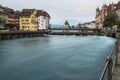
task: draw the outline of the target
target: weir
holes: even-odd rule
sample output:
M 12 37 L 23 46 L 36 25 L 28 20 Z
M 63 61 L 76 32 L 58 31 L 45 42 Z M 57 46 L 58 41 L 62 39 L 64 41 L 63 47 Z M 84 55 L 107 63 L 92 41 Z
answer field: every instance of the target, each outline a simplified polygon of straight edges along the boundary
M 54 28 L 52 29 L 50 30 L 52 31 L 8 31 L 0 32 L 0 39 L 12 39 L 16 38 L 29 37 L 34 37 L 43 36 L 44 34 L 55 35 L 85 35 L 83 36 L 90 35 L 101 35 L 100 31 L 97 29 L 66 29 L 58 28 Z
M 48 31 L 7 31 L 3 32 L 0 32 L 0 39 L 12 39 L 26 37 L 34 37 L 43 36 L 44 34 L 48 34 Z

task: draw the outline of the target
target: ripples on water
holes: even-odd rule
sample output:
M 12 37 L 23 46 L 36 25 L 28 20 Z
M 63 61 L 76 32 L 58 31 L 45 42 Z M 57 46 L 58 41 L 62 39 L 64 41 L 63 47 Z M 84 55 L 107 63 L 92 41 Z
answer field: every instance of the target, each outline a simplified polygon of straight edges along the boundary
M 12 40 L 1 40 L 0 43 L 0 80 L 98 80 L 99 78 L 104 65 L 106 56 L 110 54 L 109 53 L 113 46 L 115 41 L 115 39 L 101 36 L 84 36 L 86 37 L 78 36 L 45 36 L 47 37 L 27 38 Z

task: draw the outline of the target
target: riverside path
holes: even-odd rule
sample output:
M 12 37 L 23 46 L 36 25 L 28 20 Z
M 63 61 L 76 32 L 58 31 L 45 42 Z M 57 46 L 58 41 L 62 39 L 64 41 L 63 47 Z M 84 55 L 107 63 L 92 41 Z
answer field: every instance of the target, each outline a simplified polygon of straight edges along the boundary
M 120 80 L 120 36 L 119 34 L 118 41 L 118 46 L 119 44 L 118 49 L 117 61 L 117 65 L 116 63 L 113 75 L 113 80 Z

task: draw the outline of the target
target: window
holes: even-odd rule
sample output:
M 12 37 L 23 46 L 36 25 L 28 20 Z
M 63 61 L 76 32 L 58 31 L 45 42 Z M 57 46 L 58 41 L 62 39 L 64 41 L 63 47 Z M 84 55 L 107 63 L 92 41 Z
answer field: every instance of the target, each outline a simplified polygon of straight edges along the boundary
M 24 22 L 24 20 L 20 20 L 23 22 Z
M 29 18 L 29 16 L 24 17 L 27 18 Z
M 30 20 L 27 20 L 29 19 L 25 20 L 27 22 Z
M 24 28 L 24 26 L 21 27 Z

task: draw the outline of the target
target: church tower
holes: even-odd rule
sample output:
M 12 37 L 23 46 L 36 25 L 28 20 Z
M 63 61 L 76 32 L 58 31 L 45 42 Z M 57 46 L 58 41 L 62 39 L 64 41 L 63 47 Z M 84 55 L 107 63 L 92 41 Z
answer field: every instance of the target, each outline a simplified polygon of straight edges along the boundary
M 99 7 L 97 7 L 96 12 L 96 16 L 99 15 L 100 11 Z

